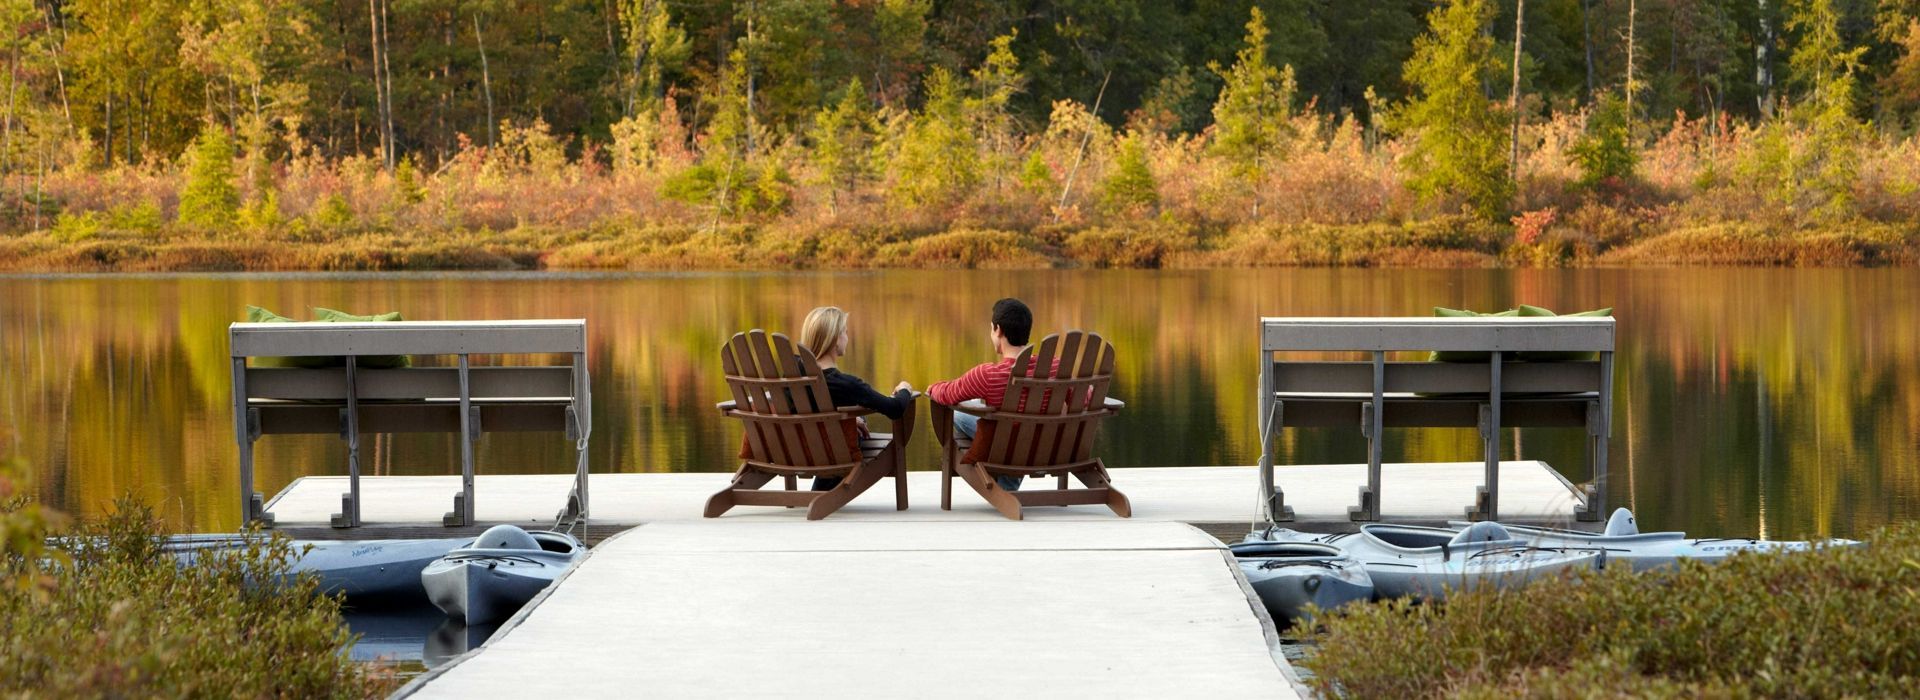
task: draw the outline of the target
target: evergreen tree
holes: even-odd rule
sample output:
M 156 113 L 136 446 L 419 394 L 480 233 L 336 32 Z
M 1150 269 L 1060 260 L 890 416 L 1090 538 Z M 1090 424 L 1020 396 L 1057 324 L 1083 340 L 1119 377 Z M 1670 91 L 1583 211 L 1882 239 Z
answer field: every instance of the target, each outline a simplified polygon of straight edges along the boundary
M 1593 188 L 1608 182 L 1622 182 L 1632 178 L 1638 163 L 1638 154 L 1630 139 L 1624 102 L 1618 95 L 1608 94 L 1590 111 L 1585 130 L 1569 150 L 1573 163 L 1581 169 L 1580 185 Z
M 620 10 L 629 68 L 626 114 L 631 118 L 649 119 L 657 112 L 659 103 L 665 96 L 667 71 L 677 70 L 688 57 L 691 47 L 685 32 L 673 21 L 666 0 L 622 0 Z
M 983 166 L 991 174 L 993 187 L 998 190 L 1005 174 L 1011 170 L 1014 156 L 1015 126 L 1011 110 L 1011 101 L 1024 87 L 1025 79 L 1020 70 L 1019 60 L 1012 50 L 1012 43 L 1018 35 L 1016 31 L 995 38 L 990 43 L 991 50 L 981 65 L 971 72 L 974 94 L 964 101 L 965 109 L 986 149 Z
M 1159 200 L 1156 180 L 1150 167 L 1142 135 L 1136 132 L 1129 134 L 1117 142 L 1112 172 L 1102 184 L 1102 202 L 1108 210 L 1117 212 L 1156 206 Z
M 1227 159 L 1236 175 L 1246 180 L 1253 193 L 1253 216 L 1259 217 L 1262 184 L 1269 169 L 1285 158 L 1287 146 L 1293 137 L 1290 119 L 1291 105 L 1296 87 L 1292 66 L 1275 68 L 1268 59 L 1270 34 L 1264 13 L 1257 6 L 1252 9 L 1244 45 L 1231 69 L 1223 69 L 1216 63 L 1210 67 L 1226 82 L 1213 109 L 1215 124 L 1212 148 L 1214 153 Z
M 956 80 L 949 71 L 936 66 L 925 80 L 926 103 L 892 147 L 892 191 L 894 196 L 905 203 L 922 205 L 947 202 L 980 181 L 978 144 L 967 122 L 964 103 Z
M 822 182 L 829 187 L 829 207 L 834 207 L 841 192 L 853 190 L 870 176 L 868 164 L 875 129 L 874 118 L 868 109 L 865 87 L 856 77 L 848 83 L 840 100 L 836 105 L 822 109 L 815 114 L 811 158 Z
M 194 147 L 188 168 L 187 180 L 179 196 L 178 220 L 183 224 L 199 228 L 219 230 L 231 228 L 235 223 L 241 197 L 235 185 L 233 169 L 234 149 L 224 130 L 216 126 L 209 125 L 203 129 Z
M 1482 216 L 1497 220 L 1509 207 L 1514 185 L 1508 175 L 1508 115 L 1489 100 L 1484 86 L 1502 71 L 1486 29 L 1492 15 L 1487 0 L 1450 0 L 1428 15 L 1429 32 L 1416 40 L 1413 55 L 1403 72 L 1414 93 L 1403 110 L 1404 128 L 1416 138 L 1405 162 L 1411 172 L 1410 186 L 1424 198 L 1457 197 Z
M 1810 139 L 1798 147 L 1786 172 L 1805 180 L 1804 184 L 1815 198 L 1814 208 L 1827 216 L 1844 217 L 1851 212 L 1854 184 L 1858 180 L 1859 151 L 1867 134 L 1864 126 L 1854 118 L 1856 78 L 1865 47 L 1848 48 L 1840 33 L 1840 14 L 1832 0 L 1799 0 L 1790 5 L 1787 26 L 1800 37 L 1789 58 L 1789 67 L 1803 90 L 1800 100 L 1790 107 L 1788 119 L 1806 131 Z

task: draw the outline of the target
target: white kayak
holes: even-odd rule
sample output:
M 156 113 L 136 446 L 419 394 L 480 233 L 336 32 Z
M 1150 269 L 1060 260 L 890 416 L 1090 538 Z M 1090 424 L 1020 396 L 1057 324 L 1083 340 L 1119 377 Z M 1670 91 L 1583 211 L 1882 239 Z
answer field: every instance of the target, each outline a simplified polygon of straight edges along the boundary
M 1363 524 L 1360 532 L 1320 535 L 1276 528 L 1248 537 L 1284 541 L 1308 541 L 1333 545 L 1364 564 L 1379 598 L 1411 596 L 1430 601 L 1442 601 L 1449 591 L 1515 587 L 1537 579 L 1595 567 L 1602 553 L 1595 549 L 1571 549 L 1533 546 L 1517 538 L 1496 523 L 1477 523 L 1463 531 L 1428 527 L 1381 524 Z
M 1332 545 L 1306 542 L 1278 542 L 1256 541 L 1230 545 L 1242 571 L 1274 620 L 1283 625 L 1301 618 L 1310 604 L 1325 612 L 1351 602 L 1369 600 L 1373 596 L 1374 586 L 1365 566 Z
M 450 617 L 460 619 L 470 626 L 506 619 L 585 556 L 585 546 L 568 534 L 552 532 L 528 532 L 512 525 L 498 525 L 486 531 L 470 546 L 454 550 L 426 567 L 418 576 L 430 600 Z
M 441 538 L 437 539 L 354 540 L 293 540 L 290 547 L 297 557 L 290 568 L 293 574 L 312 573 L 319 577 L 319 589 L 323 594 L 345 593 L 348 600 L 357 605 L 392 605 L 414 603 L 426 597 L 420 575 L 428 564 L 472 542 L 472 538 Z M 246 540 L 242 535 L 202 534 L 169 537 L 162 548 L 184 563 L 204 553 L 244 547 Z
M 1517 538 L 1535 546 L 1565 548 L 1590 548 L 1605 551 L 1602 566 L 1624 564 L 1636 572 L 1673 565 L 1681 558 L 1713 563 L 1742 552 L 1774 552 L 1805 551 L 1816 547 L 1835 546 L 1860 546 L 1859 541 L 1839 539 L 1813 542 L 1760 540 L 1747 538 L 1689 538 L 1685 532 L 1640 532 L 1633 514 L 1626 507 L 1613 511 L 1603 532 L 1597 533 L 1552 528 L 1509 525 L 1502 525 Z M 1470 523 L 1454 521 L 1448 525 L 1458 528 L 1470 527 Z

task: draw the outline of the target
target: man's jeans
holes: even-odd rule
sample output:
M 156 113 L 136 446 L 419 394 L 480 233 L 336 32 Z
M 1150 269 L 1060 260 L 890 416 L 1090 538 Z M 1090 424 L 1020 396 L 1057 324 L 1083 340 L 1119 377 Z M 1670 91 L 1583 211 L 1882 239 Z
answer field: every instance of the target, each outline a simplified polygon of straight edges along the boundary
M 956 411 L 954 415 L 954 422 L 955 436 L 971 441 L 976 434 L 979 418 L 974 415 Z M 1019 491 L 1024 477 L 1013 475 L 1000 475 L 995 478 L 999 486 L 1008 491 Z

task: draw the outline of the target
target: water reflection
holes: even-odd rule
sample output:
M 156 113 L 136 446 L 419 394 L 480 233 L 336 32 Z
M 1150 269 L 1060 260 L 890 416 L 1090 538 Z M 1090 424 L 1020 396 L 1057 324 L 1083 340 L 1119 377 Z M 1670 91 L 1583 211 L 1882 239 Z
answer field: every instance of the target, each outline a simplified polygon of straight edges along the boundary
M 438 667 L 468 651 L 485 643 L 500 627 L 499 623 L 469 626 L 428 605 L 406 607 L 347 610 L 344 616 L 349 629 L 360 637 L 349 653 L 352 660 L 389 666 L 406 675 Z
M 1920 294 L 1920 272 L 1904 270 L 1305 270 L 1184 272 L 1123 271 L 814 273 L 598 276 L 293 276 L 0 278 L 0 453 L 27 459 L 34 493 L 64 510 L 97 514 L 124 492 L 147 500 L 176 525 L 197 530 L 231 529 L 238 521 L 225 328 L 251 302 L 302 318 L 311 305 L 362 311 L 400 310 L 414 319 L 587 317 L 596 409 L 591 459 L 594 472 L 728 471 L 738 431 L 710 409 L 722 392 L 716 348 L 735 329 L 790 329 L 815 304 L 837 304 L 853 312 L 855 346 L 844 366 L 882 386 L 903 378 L 922 386 L 985 359 L 986 308 L 999 296 L 1018 295 L 1035 307 L 1041 329 L 1080 327 L 1106 333 L 1121 350 L 1115 391 L 1130 407 L 1102 436 L 1101 451 L 1114 466 L 1249 464 L 1257 455 L 1254 402 L 1256 319 L 1263 315 L 1424 315 L 1432 305 L 1501 309 L 1522 301 L 1565 310 L 1612 306 L 1621 320 L 1613 467 L 1615 502 L 1634 507 L 1648 526 L 1735 535 L 1857 535 L 1883 522 L 1920 516 Z M 343 472 L 345 454 L 335 438 L 273 436 L 259 443 L 260 487 L 270 493 L 300 475 Z M 452 435 L 417 435 L 371 440 L 362 463 L 368 474 L 449 474 L 458 451 Z M 490 434 L 479 445 L 482 472 L 568 472 L 567 445 L 556 435 Z M 1358 462 L 1365 452 L 1357 431 L 1293 431 L 1279 440 L 1283 462 Z M 1388 459 L 1473 459 L 1478 453 L 1472 430 L 1390 433 Z M 1507 455 L 1546 460 L 1582 478 L 1578 432 L 1536 431 L 1507 437 Z M 915 467 L 935 464 L 929 440 L 911 454 Z

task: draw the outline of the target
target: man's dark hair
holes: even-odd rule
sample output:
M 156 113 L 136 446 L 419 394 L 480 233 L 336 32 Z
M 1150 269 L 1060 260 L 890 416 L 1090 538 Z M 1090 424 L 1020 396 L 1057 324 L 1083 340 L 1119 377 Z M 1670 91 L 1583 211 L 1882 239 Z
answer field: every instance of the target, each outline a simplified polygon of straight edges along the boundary
M 1007 342 L 1015 346 L 1024 346 L 1028 344 L 1033 324 L 1032 312 L 1023 302 L 1013 298 L 1005 298 L 996 302 L 992 311 L 992 323 L 997 326 Z

